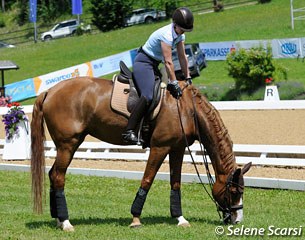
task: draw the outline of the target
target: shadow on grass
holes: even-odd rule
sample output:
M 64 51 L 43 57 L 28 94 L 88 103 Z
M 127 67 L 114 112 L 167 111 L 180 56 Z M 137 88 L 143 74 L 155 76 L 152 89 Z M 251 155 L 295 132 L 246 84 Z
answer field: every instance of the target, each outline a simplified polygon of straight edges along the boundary
M 104 218 L 106 219 L 90 217 L 88 218 L 82 218 L 76 219 L 74 218 L 70 219 L 71 224 L 75 226 L 80 225 L 110 225 L 114 224 L 120 226 L 124 226 L 128 227 L 130 224 L 132 220 L 132 218 Z M 173 218 L 167 217 L 142 217 L 141 221 L 143 225 L 157 225 L 161 224 L 174 225 L 172 226 L 177 225 L 177 220 Z M 49 221 L 34 221 L 26 223 L 26 227 L 30 229 L 37 229 L 45 227 L 51 228 L 55 228 L 56 227 L 56 223 L 55 219 L 53 219 Z M 219 225 L 221 221 L 217 220 L 213 220 L 204 218 L 187 218 L 187 219 L 190 223 L 192 226 L 192 223 L 201 223 L 211 225 Z

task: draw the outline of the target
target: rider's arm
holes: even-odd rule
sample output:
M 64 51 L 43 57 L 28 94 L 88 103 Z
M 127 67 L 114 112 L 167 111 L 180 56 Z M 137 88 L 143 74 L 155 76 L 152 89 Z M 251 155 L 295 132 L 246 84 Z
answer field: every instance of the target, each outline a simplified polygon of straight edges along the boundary
M 172 59 L 172 51 L 171 46 L 165 43 L 166 42 L 161 42 L 161 46 L 164 59 L 164 63 L 168 76 L 171 82 L 172 81 L 176 79 L 174 68 L 174 65 Z
M 181 69 L 183 73 L 186 78 L 190 78 L 190 72 L 189 72 L 187 56 L 186 56 L 185 52 L 184 41 L 183 43 L 182 41 L 177 44 L 177 52 Z

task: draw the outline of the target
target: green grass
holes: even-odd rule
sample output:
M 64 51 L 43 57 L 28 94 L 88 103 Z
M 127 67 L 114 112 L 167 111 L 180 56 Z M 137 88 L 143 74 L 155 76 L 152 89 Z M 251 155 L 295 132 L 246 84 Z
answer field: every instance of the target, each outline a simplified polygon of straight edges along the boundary
M 18 81 L 37 76 L 86 62 L 104 57 L 138 47 L 144 43 L 152 32 L 158 28 L 170 22 L 170 20 L 149 25 L 139 25 L 105 33 L 101 33 L 76 37 L 66 38 L 49 42 L 41 42 L 24 45 L 20 45 L 13 49 L 1 49 L 0 60 L 11 60 L 20 66 L 19 70 L 7 71 L 5 74 L 6 83 Z M 193 33 L 187 33 L 187 42 L 212 42 L 223 41 L 286 38 L 301 37 L 305 37 L 305 21 L 296 21 L 294 31 L 290 26 L 290 10 L 289 1 L 285 0 L 277 0 L 267 4 L 258 4 L 229 9 L 219 13 L 199 14 L 195 13 L 195 27 Z M 230 84 L 235 82 L 228 74 L 225 61 L 208 61 L 208 67 L 201 72 L 201 76 L 195 79 L 193 83 L 208 86 L 215 84 Z M 305 63 L 292 59 L 276 60 L 288 68 L 288 81 L 296 81 L 305 84 Z M 31 100 L 24 103 L 33 102 Z
M 176 221 L 170 218 L 169 209 L 169 183 L 164 181 L 155 181 L 150 191 L 143 211 L 142 218 L 143 227 L 139 229 L 133 229 L 127 228 L 131 221 L 130 207 L 140 183 L 139 181 L 76 175 L 67 174 L 66 187 L 66 194 L 71 222 L 75 227 L 75 233 L 66 233 L 56 228 L 55 222 L 49 215 L 49 204 L 44 205 L 44 215 L 36 215 L 32 213 L 32 206 L 30 188 L 30 173 L 4 171 L 0 171 L 0 186 L 1 190 L 0 205 L 1 224 L 0 229 L 0 239 L 139 239 L 227 239 L 228 236 L 217 237 L 214 232 L 216 226 L 221 225 L 215 206 L 205 193 L 200 184 L 182 184 L 182 202 L 184 215 L 190 222 L 192 226 L 185 229 L 176 227 Z M 296 191 L 270 190 L 246 188 L 244 199 L 244 227 L 267 228 L 270 224 L 279 227 L 298 227 L 303 225 L 303 237 L 305 236 L 304 215 L 305 215 L 304 202 L 305 193 Z M 301 239 L 302 237 L 295 238 L 287 236 L 287 239 Z M 286 239 L 282 237 L 274 237 L 270 239 Z M 227 232 L 227 226 L 222 225 Z M 257 239 L 257 237 L 251 237 L 248 239 Z M 236 239 L 242 239 L 239 235 Z

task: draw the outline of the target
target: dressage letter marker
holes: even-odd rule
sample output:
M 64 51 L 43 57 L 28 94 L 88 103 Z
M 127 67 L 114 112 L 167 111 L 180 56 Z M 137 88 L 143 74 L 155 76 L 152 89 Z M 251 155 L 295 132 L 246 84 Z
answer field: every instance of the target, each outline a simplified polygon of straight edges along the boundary
M 266 86 L 265 92 L 264 101 L 278 101 L 280 100 L 278 91 L 277 86 Z

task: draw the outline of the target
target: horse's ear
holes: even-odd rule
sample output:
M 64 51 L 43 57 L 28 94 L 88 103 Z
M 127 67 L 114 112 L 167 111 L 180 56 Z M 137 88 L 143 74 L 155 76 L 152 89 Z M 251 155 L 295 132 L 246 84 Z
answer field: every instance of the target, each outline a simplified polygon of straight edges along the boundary
M 241 174 L 241 168 L 239 168 L 235 170 L 233 174 L 233 182 L 238 182 L 239 177 Z
M 248 172 L 248 171 L 252 165 L 252 162 L 250 162 L 245 165 L 244 166 L 241 171 L 243 175 Z

